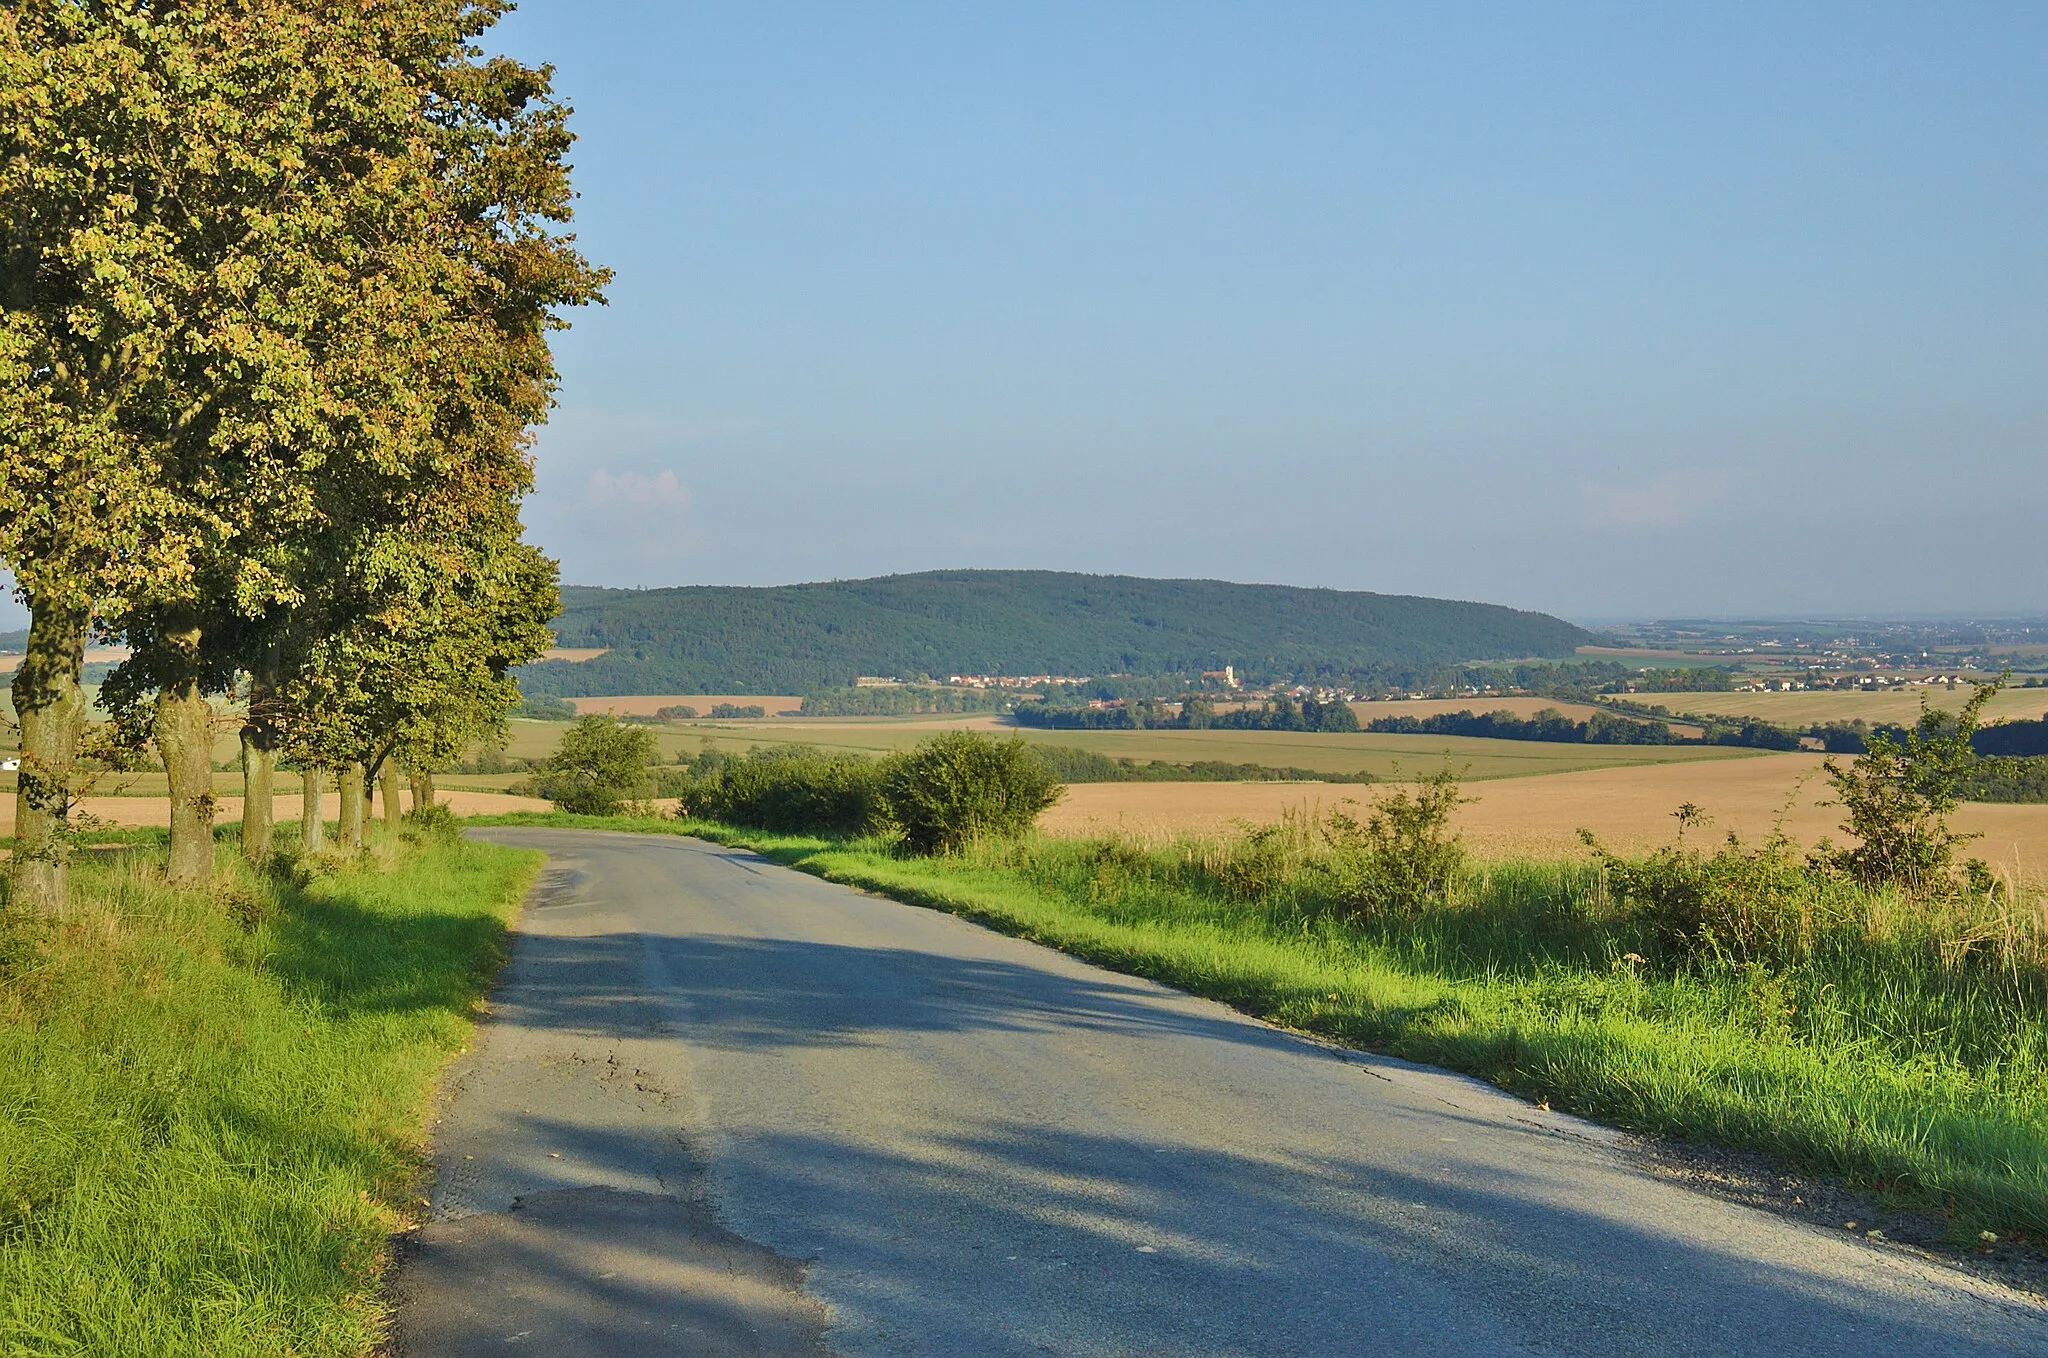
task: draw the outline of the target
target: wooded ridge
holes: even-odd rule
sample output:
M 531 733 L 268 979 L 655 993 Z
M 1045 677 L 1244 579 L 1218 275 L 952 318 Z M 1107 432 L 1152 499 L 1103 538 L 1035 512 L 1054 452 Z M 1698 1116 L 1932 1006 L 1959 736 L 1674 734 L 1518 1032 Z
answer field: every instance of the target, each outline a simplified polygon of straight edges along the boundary
M 536 663 L 519 672 L 526 692 L 589 696 L 645 692 L 805 692 L 848 685 L 857 676 L 946 679 L 952 674 L 1196 674 L 1230 665 L 1248 682 L 1397 672 L 1465 661 L 1567 656 L 1592 637 L 1558 618 L 1496 605 L 1354 591 L 1042 571 L 958 570 L 774 587 L 696 586 L 642 591 L 566 586 L 556 628 L 559 646 L 610 648 L 593 661 Z

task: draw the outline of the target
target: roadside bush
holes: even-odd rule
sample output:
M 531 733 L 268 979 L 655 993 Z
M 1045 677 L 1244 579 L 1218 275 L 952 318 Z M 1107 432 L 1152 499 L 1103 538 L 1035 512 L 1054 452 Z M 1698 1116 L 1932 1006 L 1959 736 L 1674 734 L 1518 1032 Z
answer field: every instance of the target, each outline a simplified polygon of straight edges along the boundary
M 1828 886 L 1793 851 L 1789 841 L 1777 836 L 1750 850 L 1732 834 L 1716 852 L 1707 855 L 1679 843 L 1640 858 L 1619 858 L 1585 837 L 1605 867 L 1609 889 L 1622 905 L 1624 916 L 1636 922 L 1668 957 L 1680 961 L 1708 957 L 1740 963 L 1765 962 L 1782 965 L 1806 958 L 1827 926 L 1840 922 L 1828 908 Z
M 681 798 L 688 815 L 780 832 L 864 835 L 882 828 L 888 822 L 882 790 L 883 764 L 861 755 L 827 753 L 806 745 L 750 751 L 738 757 L 711 752 L 699 757 L 685 772 L 663 778 L 663 787 Z
M 1354 918 L 1415 911 L 1432 902 L 1446 899 L 1451 882 L 1465 862 L 1464 845 L 1449 829 L 1449 817 L 1461 800 L 1457 773 L 1447 769 L 1422 781 L 1412 793 L 1404 787 L 1378 799 L 1362 822 L 1340 810 L 1329 813 L 1324 829 L 1332 848 L 1329 867 L 1340 912 Z
M 1065 787 L 1021 737 L 1000 742 L 977 732 L 946 732 L 885 763 L 884 793 L 891 818 L 901 830 L 905 849 L 916 854 L 944 853 L 983 838 L 1016 838 L 1030 829 L 1039 814 L 1059 800 Z
M 538 768 L 533 783 L 537 793 L 571 814 L 617 815 L 627 801 L 648 798 L 653 789 L 650 767 L 658 756 L 658 747 L 651 732 L 626 725 L 606 713 L 580 716 L 565 734 L 557 751 Z

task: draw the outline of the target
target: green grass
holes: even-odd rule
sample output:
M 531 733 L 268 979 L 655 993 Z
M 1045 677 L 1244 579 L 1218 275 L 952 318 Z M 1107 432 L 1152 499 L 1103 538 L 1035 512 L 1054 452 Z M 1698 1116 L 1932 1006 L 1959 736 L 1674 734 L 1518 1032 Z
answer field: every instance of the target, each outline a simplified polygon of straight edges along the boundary
M 379 1342 L 385 1317 L 378 1289 L 390 1234 L 415 1218 L 425 1167 L 425 1103 L 439 1070 L 467 1039 L 482 994 L 503 959 L 508 922 L 540 860 L 530 853 L 465 842 L 382 846 L 386 870 L 369 861 L 303 880 L 250 874 L 223 838 L 220 886 L 212 893 L 170 891 L 161 881 L 160 831 L 118 836 L 128 847 L 83 857 L 74 870 L 74 911 L 60 923 L 0 913 L 0 1352 L 12 1354 L 369 1354 Z
M 2039 958 L 2040 924 L 2003 964 L 1985 943 L 1986 919 L 1935 918 L 1901 898 L 1843 889 L 1822 904 L 1834 920 L 1796 960 L 1774 965 L 1662 958 L 1648 932 L 1616 908 L 1597 869 L 1556 863 L 1474 864 L 1446 904 L 1379 925 L 1342 923 L 1285 886 L 1235 900 L 1217 866 L 1230 847 L 1192 843 L 1155 850 L 1112 841 L 1040 840 L 948 859 L 899 859 L 884 844 L 772 835 L 701 823 L 578 819 L 575 824 L 695 835 L 748 846 L 809 873 L 971 919 L 1337 1041 L 1469 1071 L 1535 1100 L 1642 1133 L 1760 1149 L 1914 1202 L 1950 1209 L 1959 1241 L 1984 1228 L 2048 1238 L 2048 975 Z M 1959 961 L 1943 961 L 1943 949 L 1971 936 L 1981 945 Z M 564 825 L 570 819 L 531 814 L 502 822 Z

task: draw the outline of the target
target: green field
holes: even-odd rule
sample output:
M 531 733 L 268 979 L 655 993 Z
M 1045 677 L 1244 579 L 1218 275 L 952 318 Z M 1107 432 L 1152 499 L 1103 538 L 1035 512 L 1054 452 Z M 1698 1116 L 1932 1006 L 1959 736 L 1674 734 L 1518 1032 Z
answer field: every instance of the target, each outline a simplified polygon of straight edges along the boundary
M 1640 765 L 1740 758 L 1756 752 L 1729 747 L 1589 745 L 1434 736 L 1201 730 L 1095 731 L 1011 731 L 986 718 L 908 718 L 900 719 L 697 723 L 653 729 L 666 758 L 709 747 L 730 751 L 795 743 L 873 755 L 909 747 L 938 731 L 964 725 L 1023 736 L 1027 741 L 1079 747 L 1114 757 L 1184 763 L 1202 760 L 1293 767 L 1331 773 L 1425 774 L 1449 765 L 1478 780 Z M 516 721 L 510 753 L 530 758 L 544 757 L 559 740 L 562 724 Z M 449 776 L 448 786 L 485 785 L 477 779 Z

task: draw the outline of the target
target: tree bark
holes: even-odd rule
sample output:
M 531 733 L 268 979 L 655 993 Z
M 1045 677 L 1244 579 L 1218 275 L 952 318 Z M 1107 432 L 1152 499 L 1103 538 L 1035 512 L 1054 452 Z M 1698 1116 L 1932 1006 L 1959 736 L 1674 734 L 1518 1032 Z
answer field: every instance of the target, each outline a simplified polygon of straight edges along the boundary
M 414 769 L 409 772 L 413 808 L 415 812 L 434 804 L 436 794 L 432 771 L 423 769 Z
M 214 851 L 213 835 L 216 801 L 212 788 L 212 762 L 211 757 L 213 708 L 192 678 L 167 685 L 158 696 L 155 738 L 168 777 L 171 803 L 169 859 L 166 878 L 175 886 L 204 885 L 212 875 Z M 190 634 L 196 643 L 197 631 Z
M 337 776 L 340 803 L 337 842 L 344 850 L 360 850 L 363 846 L 363 800 L 365 783 L 363 765 L 352 762 L 341 769 Z
M 268 707 L 272 697 L 272 685 L 267 674 L 252 675 L 248 717 L 240 733 L 244 792 L 242 823 L 242 849 L 249 862 L 260 862 L 271 853 L 274 824 L 274 778 L 276 759 L 276 734 Z
M 380 789 L 383 801 L 383 816 L 386 831 L 395 836 L 402 829 L 402 778 L 395 760 L 386 758 L 380 771 Z
M 322 812 L 323 788 L 322 771 L 316 766 L 308 765 L 301 772 L 301 852 L 308 854 L 317 854 L 325 851 L 325 824 Z
M 68 908 L 68 817 L 78 748 L 87 704 L 81 682 L 88 615 L 84 610 L 60 608 L 32 598 L 30 631 L 25 654 L 12 680 L 12 695 L 21 735 L 21 767 L 17 775 L 15 846 L 10 869 L 12 906 L 27 911 L 58 915 Z

